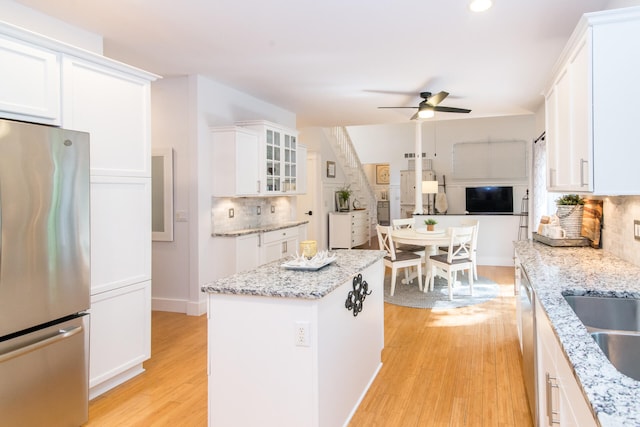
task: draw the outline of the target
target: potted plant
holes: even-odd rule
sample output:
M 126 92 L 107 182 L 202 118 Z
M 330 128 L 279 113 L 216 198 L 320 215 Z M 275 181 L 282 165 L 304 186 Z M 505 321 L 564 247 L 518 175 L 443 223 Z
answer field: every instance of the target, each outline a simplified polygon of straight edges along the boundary
M 579 238 L 581 235 L 582 220 L 585 201 L 582 197 L 576 194 L 566 194 L 556 199 L 557 210 L 556 215 L 558 217 L 560 227 L 565 230 L 566 238 Z
M 435 219 L 429 218 L 425 220 L 424 219 L 425 226 L 426 224 L 427 231 L 434 231 L 434 227 L 437 223 L 437 221 Z
M 349 200 L 353 192 L 350 188 L 350 185 L 347 185 L 339 189 L 336 193 L 338 197 L 338 211 L 349 211 Z

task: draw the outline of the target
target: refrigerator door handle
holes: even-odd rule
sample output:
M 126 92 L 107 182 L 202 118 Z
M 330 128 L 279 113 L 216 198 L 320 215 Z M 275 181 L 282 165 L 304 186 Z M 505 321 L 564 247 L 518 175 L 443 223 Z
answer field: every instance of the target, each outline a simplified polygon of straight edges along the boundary
M 0 355 L 0 363 L 2 363 L 12 359 L 47 346 L 71 337 L 83 331 L 82 325 L 68 329 L 60 329 L 57 334 L 52 336 L 28 345 L 5 353 Z

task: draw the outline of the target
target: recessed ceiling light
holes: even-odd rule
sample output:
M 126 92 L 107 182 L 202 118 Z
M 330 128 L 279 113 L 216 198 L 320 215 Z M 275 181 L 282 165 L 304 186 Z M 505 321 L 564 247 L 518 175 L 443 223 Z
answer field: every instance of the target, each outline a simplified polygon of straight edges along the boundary
M 469 5 L 470 10 L 476 12 L 482 12 L 488 10 L 492 5 L 492 0 L 472 0 L 470 4 Z

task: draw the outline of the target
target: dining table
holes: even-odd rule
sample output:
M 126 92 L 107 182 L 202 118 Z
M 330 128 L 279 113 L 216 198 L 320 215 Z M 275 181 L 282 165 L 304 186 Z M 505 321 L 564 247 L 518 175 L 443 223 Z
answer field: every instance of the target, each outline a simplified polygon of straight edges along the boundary
M 425 283 L 428 283 L 431 275 L 430 256 L 438 254 L 438 247 L 443 246 L 448 246 L 450 242 L 450 237 L 446 229 L 437 229 L 430 231 L 425 229 L 403 228 L 390 231 L 394 243 L 423 246 L 425 247 Z M 416 276 L 415 272 L 409 276 L 408 281 L 412 281 Z M 408 279 L 402 279 L 402 283 L 406 283 Z

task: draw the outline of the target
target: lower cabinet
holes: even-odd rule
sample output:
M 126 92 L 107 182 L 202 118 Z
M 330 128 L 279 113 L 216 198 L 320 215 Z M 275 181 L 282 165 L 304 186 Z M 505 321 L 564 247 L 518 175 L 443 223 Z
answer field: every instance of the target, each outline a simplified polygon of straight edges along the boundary
M 287 228 L 263 233 L 262 260 L 261 264 L 264 264 L 296 254 L 299 242 L 298 237 L 298 227 Z
M 213 240 L 216 261 L 213 280 L 218 279 L 237 273 L 252 270 L 263 264 L 294 255 L 299 246 L 299 241 L 307 239 L 306 224 L 262 233 L 254 233 L 238 236 L 215 236 Z
M 146 281 L 91 296 L 90 355 L 90 364 L 89 397 L 92 399 L 112 388 L 143 372 L 143 362 L 150 358 L 151 346 L 151 281 Z
M 539 301 L 537 299 L 535 305 L 537 349 L 537 381 L 538 418 L 540 426 L 575 426 L 588 427 L 597 425 L 590 407 L 583 394 L 579 385 L 554 333 L 550 322 Z
M 356 246 L 363 245 L 369 241 L 369 233 L 368 210 L 360 210 L 362 211 L 340 212 L 333 212 L 329 213 L 329 249 L 342 248 L 350 249 Z

